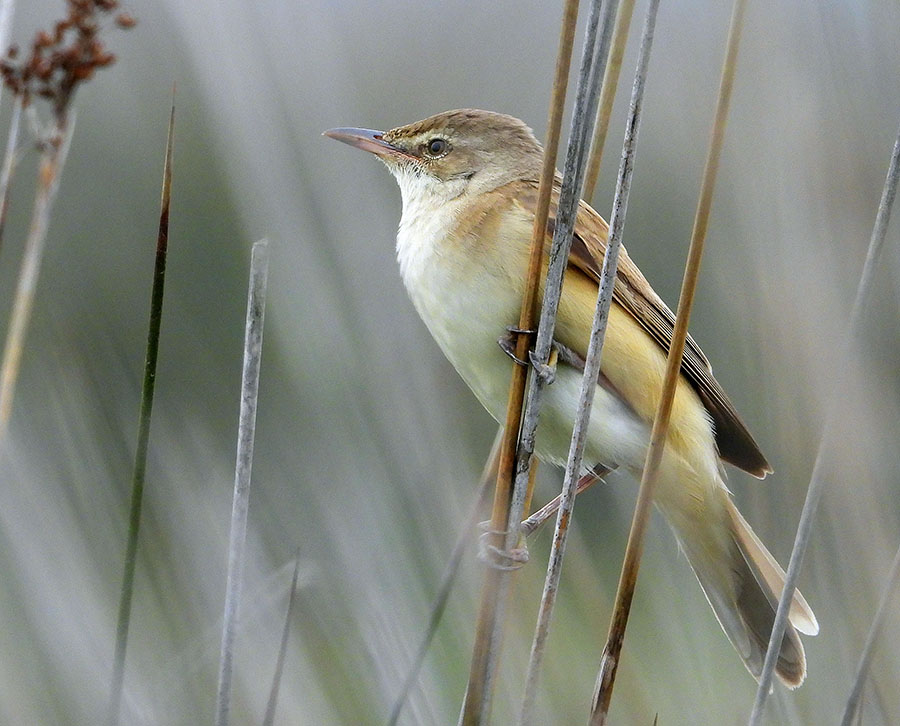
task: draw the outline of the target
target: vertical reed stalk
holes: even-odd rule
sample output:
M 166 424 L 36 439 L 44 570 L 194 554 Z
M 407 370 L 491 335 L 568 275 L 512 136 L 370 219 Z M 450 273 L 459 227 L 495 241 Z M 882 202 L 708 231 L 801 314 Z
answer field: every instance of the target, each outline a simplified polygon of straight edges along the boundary
M 420 671 L 429 647 L 442 617 L 464 553 L 479 519 L 480 514 L 488 496 L 490 485 L 496 482 L 498 472 L 500 448 L 503 437 L 503 429 L 499 429 L 487 459 L 469 512 L 460 530 L 438 588 L 431 610 L 425 634 L 420 643 L 406 677 L 396 698 L 388 719 L 388 726 L 395 726 Z
M 516 462 L 516 475 L 506 537 L 506 549 L 514 548 L 520 535 L 519 528 L 523 514 L 535 444 L 536 433 L 546 379 L 543 372 L 548 370 L 563 279 L 573 238 L 578 205 L 583 184 L 588 141 L 593 129 L 600 85 L 604 73 L 617 1 L 613 0 L 604 4 L 602 16 L 599 2 L 592 3 L 582 60 L 574 110 L 549 259 L 544 295 L 532 360 L 540 374 L 530 378 L 522 420 L 522 427 Z
M 280 686 L 283 674 L 286 658 L 291 619 L 295 605 L 300 566 L 300 552 L 298 547 L 296 554 L 289 599 L 275 671 L 265 714 L 263 721 L 263 726 L 273 726 L 275 717 Z
M 42 144 L 42 151 L 39 164 L 38 183 L 32 216 L 17 285 L 0 371 L 0 442 L 4 441 L 12 410 L 14 391 L 33 305 L 51 211 L 58 187 L 59 180 L 67 155 L 74 127 L 74 116 L 67 120 L 67 115 L 61 115 Z
M 600 726 L 606 722 L 642 553 L 644 536 L 649 518 L 658 469 L 661 462 L 676 385 L 678 380 L 691 310 L 697 283 L 731 96 L 741 29 L 746 5 L 745 0 L 735 0 L 729 32 L 715 116 L 693 230 L 661 396 L 654 423 L 620 578 L 606 645 L 602 657 L 590 722 L 591 726 Z
M 18 158 L 18 145 L 20 124 L 23 108 L 23 101 L 20 96 L 16 96 L 11 114 L 9 129 L 2 167 L 0 171 L 0 249 L 2 249 L 2 242 L 5 229 L 8 210 L 10 187 L 12 177 Z
M 591 150 L 587 169 L 583 199 L 591 204 L 599 174 L 604 147 L 620 73 L 623 56 L 635 4 L 635 0 L 623 0 L 618 11 L 612 37 L 610 52 L 602 84 L 597 117 L 591 145 Z
M 632 95 L 610 225 L 607 249 L 603 263 L 597 301 L 566 469 L 555 530 L 530 657 L 520 720 L 523 726 L 532 722 L 538 681 L 560 579 L 569 525 L 574 507 L 576 490 L 582 468 L 587 429 L 600 370 L 600 361 L 615 281 L 619 251 L 623 235 L 642 108 L 643 95 L 659 0 L 651 0 L 644 28 Z
M 771 685 L 773 675 L 798 577 L 825 482 L 825 452 L 830 449 L 840 395 L 833 394 L 827 408 L 824 424 L 786 575 L 760 680 L 749 722 L 753 726 L 760 722 Z M 900 175 L 900 130 L 894 145 L 865 261 L 856 293 L 841 353 L 836 362 L 836 370 L 845 370 L 851 357 L 851 345 L 855 343 L 883 246 Z
M 216 726 L 225 726 L 229 723 L 235 636 L 237 626 L 245 560 L 245 550 L 256 417 L 268 270 L 268 241 L 260 240 L 253 245 L 251 257 L 249 290 L 246 323 L 233 504 L 229 542 L 228 565 L 215 722 Z
M 15 0 L 0 0 L 0 52 L 5 52 L 9 46 L 10 42 L 12 23 L 15 7 Z M 2 91 L 2 86 L 0 86 L 0 91 Z
M 168 127 L 161 197 L 161 204 L 151 297 L 150 312 L 133 476 L 124 569 L 119 603 L 112 679 L 106 721 L 110 726 L 118 724 L 123 684 L 126 653 L 130 622 L 145 477 L 155 384 L 166 270 L 174 140 L 174 104 L 173 100 Z
M 544 294 L 532 360 L 539 371 L 546 371 L 548 365 L 563 276 L 573 235 L 575 215 L 583 180 L 587 138 L 592 129 L 600 82 L 602 78 L 617 0 L 611 0 L 604 5 L 604 14 L 600 12 L 600 0 L 593 0 L 589 16 L 570 135 Z M 544 375 L 533 375 L 528 386 L 516 459 L 515 479 L 503 539 L 503 549 L 508 552 L 515 548 L 520 538 L 519 527 L 533 480 L 531 465 L 544 380 Z M 479 720 L 466 703 L 463 724 L 487 723 L 489 713 L 489 700 L 498 652 L 506 600 L 508 577 L 499 572 L 494 574 L 500 585 L 493 594 L 491 627 L 485 649 L 484 684 L 478 686 L 480 696 L 487 694 L 488 698 L 482 698 Z
M 11 116 L 3 165 L 0 175 L 0 248 L 2 248 L 2 242 L 8 208 L 9 188 L 11 177 L 15 164 L 19 130 L 19 124 L 23 107 L 23 100 L 20 95 L 16 95 Z M 10 45 L 11 29 L 15 6 L 15 0 L 0 0 L 0 52 L 4 52 Z M 3 84 L 0 84 L 0 96 L 2 98 Z
M 611 0 L 604 5 L 602 14 L 600 0 L 593 0 L 588 20 L 561 190 L 549 259 L 547 279 L 532 359 L 538 371 L 547 371 L 563 277 L 572 240 L 575 217 L 583 180 L 587 141 L 592 129 L 601 79 L 604 71 L 617 0 Z M 536 431 L 545 379 L 544 375 L 532 375 L 530 379 L 521 419 L 522 423 L 515 463 L 515 478 L 503 538 L 503 549 L 508 552 L 517 546 L 520 536 L 519 528 L 533 480 L 532 462 Z M 498 585 L 492 596 L 490 629 L 484 645 L 484 683 L 478 686 L 482 707 L 478 713 L 468 706 L 468 693 L 463 716 L 463 724 L 486 723 L 489 717 L 490 697 L 499 650 L 509 577 L 499 570 L 487 576 L 495 578 Z
M 543 246 L 555 169 L 578 10 L 579 0 L 566 0 L 562 22 L 548 120 L 538 201 L 533 231 L 526 284 L 519 321 L 521 331 L 533 330 L 536 315 Z M 496 607 L 499 591 L 503 588 L 507 573 L 496 569 L 489 569 L 485 572 L 468 683 L 460 721 L 467 726 L 482 723 L 483 714 L 490 713 L 490 696 L 488 678 L 493 635 L 497 618 Z M 508 526 L 510 498 L 527 373 L 523 367 L 513 364 L 503 441 L 500 450 L 490 529 L 499 533 Z M 516 344 L 516 355 L 521 361 L 527 357 L 529 344 L 529 334 L 519 333 Z M 496 547 L 502 546 L 501 534 L 492 535 Z
M 898 548 L 890 570 L 885 588 L 865 642 L 860 658 L 853 687 L 849 696 L 841 722 L 841 726 L 850 726 L 855 722 L 857 715 L 861 713 L 860 702 L 863 690 L 868 674 L 875 645 L 886 617 L 890 609 L 891 598 L 900 580 L 900 548 Z

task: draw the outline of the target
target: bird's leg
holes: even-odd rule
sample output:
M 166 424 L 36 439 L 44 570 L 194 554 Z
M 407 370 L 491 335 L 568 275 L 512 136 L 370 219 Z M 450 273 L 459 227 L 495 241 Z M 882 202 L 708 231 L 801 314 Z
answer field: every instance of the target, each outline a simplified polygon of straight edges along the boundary
M 490 543 L 489 538 L 498 535 L 505 535 L 506 533 L 487 529 L 480 535 L 479 542 L 478 559 L 495 569 L 510 571 L 519 569 L 525 565 L 529 559 L 527 547 L 523 546 L 507 550 Z
M 479 523 L 483 533 L 479 539 L 479 546 L 478 559 L 496 569 L 508 571 L 518 569 L 528 562 L 529 558 L 528 550 L 522 533 L 517 529 L 518 544 L 510 549 L 505 548 L 491 542 L 491 538 L 501 537 L 505 540 L 508 532 L 491 530 L 491 521 Z M 530 468 L 525 509 L 527 513 L 534 487 L 537 469 L 536 462 Z
M 521 533 L 526 537 L 535 531 L 559 509 L 561 498 L 560 494 L 551 501 L 521 523 Z M 587 489 L 615 468 L 606 466 L 601 464 L 596 466 L 578 480 L 576 487 L 576 495 Z
M 580 371 L 584 370 L 585 361 L 581 356 L 571 349 L 556 341 L 552 341 L 550 357 L 546 365 L 535 358 L 533 350 L 528 351 L 529 362 L 527 362 L 518 357 L 516 353 L 517 335 L 522 334 L 532 335 L 537 331 L 531 330 L 526 330 L 513 326 L 507 326 L 505 334 L 498 339 L 498 344 L 506 355 L 519 365 L 526 366 L 530 364 L 545 384 L 552 383 L 555 378 L 555 372 L 558 361 L 561 361 Z
M 553 344 L 553 349 L 557 352 L 558 360 L 567 364 L 579 372 L 584 373 L 585 361 L 577 352 L 555 340 Z
M 578 353 L 559 342 L 554 340 L 551 345 L 551 351 L 547 365 L 543 364 L 535 358 L 534 351 L 529 351 L 529 359 L 537 375 L 542 379 L 545 384 L 550 384 L 555 380 L 555 376 L 557 364 L 560 360 L 582 373 L 585 367 L 585 361 Z
M 551 350 L 549 358 L 546 364 L 538 360 L 533 350 L 529 350 L 529 360 L 537 376 L 542 380 L 545 385 L 549 385 L 555 380 L 556 372 L 556 366 L 558 358 L 558 350 L 555 343 L 551 345 Z
M 507 570 L 518 569 L 528 562 L 528 551 L 523 539 L 521 546 L 508 551 L 489 543 L 489 537 L 496 535 L 504 535 L 507 533 L 489 530 L 490 522 L 486 521 L 479 524 L 483 532 L 479 539 L 479 549 L 478 558 L 496 569 Z M 533 533 L 559 509 L 561 496 L 557 496 L 550 502 L 522 522 L 520 526 L 521 537 L 526 537 Z M 576 486 L 576 495 L 581 493 L 612 471 L 616 467 L 599 464 L 581 477 Z

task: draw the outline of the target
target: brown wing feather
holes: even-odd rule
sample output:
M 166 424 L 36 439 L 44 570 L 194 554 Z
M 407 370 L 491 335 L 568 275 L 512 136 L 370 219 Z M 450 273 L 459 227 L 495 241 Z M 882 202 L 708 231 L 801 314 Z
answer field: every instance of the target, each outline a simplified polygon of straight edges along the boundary
M 681 367 L 682 373 L 696 391 L 714 422 L 716 442 L 722 459 L 761 479 L 773 470 L 741 420 L 725 392 L 713 376 L 709 361 L 693 338 L 688 335 Z M 636 319 L 667 354 L 670 347 L 674 329 L 675 315 L 652 288 L 637 266 L 621 247 L 613 295 L 615 300 Z M 601 267 L 606 247 L 608 225 L 597 212 L 581 201 L 568 265 L 578 269 L 599 284 Z M 559 190 L 558 179 L 551 202 L 548 236 L 552 236 Z M 537 199 L 537 185 L 529 185 L 533 192 L 519 198 L 525 206 L 534 209 Z

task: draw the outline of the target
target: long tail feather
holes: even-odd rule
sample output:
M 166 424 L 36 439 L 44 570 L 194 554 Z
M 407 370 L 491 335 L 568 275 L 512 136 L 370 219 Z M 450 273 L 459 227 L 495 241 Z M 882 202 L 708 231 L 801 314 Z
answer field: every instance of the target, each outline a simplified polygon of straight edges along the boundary
M 664 511 L 720 624 L 752 675 L 758 679 L 761 672 L 784 579 L 784 572 L 734 506 L 723 484 L 712 498 L 717 499 L 688 519 L 684 510 L 680 512 Z M 798 591 L 794 596 L 776 667 L 776 675 L 789 688 L 797 688 L 806 677 L 806 659 L 798 631 L 810 635 L 818 633 L 818 623 L 806 600 Z

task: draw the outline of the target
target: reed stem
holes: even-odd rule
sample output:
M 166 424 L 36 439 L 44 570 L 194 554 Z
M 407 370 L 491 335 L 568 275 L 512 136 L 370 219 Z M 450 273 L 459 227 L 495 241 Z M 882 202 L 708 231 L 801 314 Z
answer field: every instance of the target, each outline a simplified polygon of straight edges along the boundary
M 824 490 L 825 452 L 830 450 L 841 396 L 836 393 L 830 399 L 794 543 L 753 707 L 748 724 L 754 726 L 760 722 L 771 687 L 773 674 L 787 622 L 789 609 L 796 589 L 798 576 L 809 540 L 819 501 Z M 894 145 L 866 257 L 852 307 L 842 352 L 837 361 L 837 371 L 846 369 L 851 357 L 851 347 L 858 333 L 882 250 L 900 175 L 900 129 Z
M 234 655 L 234 644 L 237 627 L 245 561 L 245 550 L 258 395 L 269 258 L 267 239 L 254 243 L 251 254 L 250 275 L 246 323 L 233 503 L 229 543 L 227 576 L 215 721 L 216 726 L 227 726 L 229 722 Z
M 299 547 L 296 553 L 289 598 L 278 656 L 272 684 L 265 714 L 263 721 L 263 726 L 274 726 L 275 717 L 279 692 L 285 666 L 290 629 L 290 625 L 295 605 L 300 567 L 300 552 Z
M 31 315 L 52 206 L 55 199 L 60 177 L 68 152 L 74 127 L 74 117 L 62 116 L 58 117 L 50 132 L 42 137 L 37 188 L 29 231 L 26 241 L 0 369 L 0 442 L 4 441 L 10 420 L 16 383 Z
M 658 471 L 662 458 L 675 391 L 678 380 L 691 311 L 697 284 L 732 91 L 740 36 L 746 0 L 735 0 L 732 14 L 715 115 L 693 229 L 661 395 L 654 422 L 631 528 L 629 535 L 606 644 L 602 656 L 590 721 L 591 726 L 601 726 L 606 723 L 626 628 L 635 589 Z
M 603 263 L 596 307 L 585 365 L 556 524 L 530 657 L 520 721 L 523 726 L 532 722 L 538 682 L 563 565 L 569 525 L 574 508 L 576 492 L 583 466 L 583 457 L 594 396 L 600 371 L 600 361 L 615 281 L 619 251 L 621 246 L 634 165 L 645 83 L 653 37 L 658 0 L 652 0 L 645 25 L 634 83 L 610 225 L 607 248 Z
M 154 393 L 165 284 L 174 139 L 174 101 L 169 119 L 161 196 L 161 206 L 151 295 L 150 312 L 135 457 L 133 471 L 124 569 L 119 601 L 113 667 L 106 723 L 112 726 L 118 723 L 123 686 L 127 641 L 129 633 L 137 555 Z
M 579 0 L 566 0 L 562 22 L 550 105 L 538 202 L 533 231 L 526 284 L 519 321 L 521 330 L 533 330 L 536 315 L 543 246 L 555 169 L 578 10 Z M 482 719 L 490 710 L 490 686 L 488 673 L 492 665 L 490 655 L 497 617 L 496 606 L 499 592 L 505 585 L 508 573 L 495 569 L 487 569 L 484 577 L 468 684 L 459 722 L 468 726 L 483 723 Z M 501 445 L 491 519 L 491 530 L 501 532 L 506 528 L 509 517 L 510 496 L 515 466 L 517 440 L 520 427 L 527 373 L 523 367 L 513 364 L 503 438 Z M 522 361 L 527 356 L 530 336 L 520 332 L 516 344 L 516 354 Z M 503 545 L 500 535 L 492 535 L 494 547 Z

